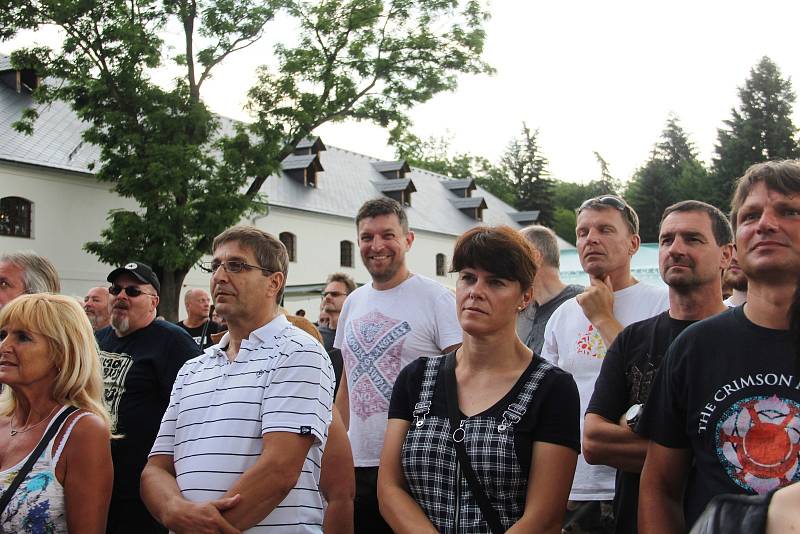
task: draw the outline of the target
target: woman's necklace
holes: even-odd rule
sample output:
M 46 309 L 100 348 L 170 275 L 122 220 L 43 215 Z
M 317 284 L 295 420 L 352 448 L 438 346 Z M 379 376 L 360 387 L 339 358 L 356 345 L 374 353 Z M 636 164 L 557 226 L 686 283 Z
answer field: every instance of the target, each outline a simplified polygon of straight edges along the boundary
M 47 416 L 34 425 L 27 426 L 21 429 L 14 429 L 13 424 L 13 413 L 10 422 L 10 436 L 15 436 L 18 434 L 24 433 L 40 425 L 51 417 L 54 411 L 60 406 L 56 405 Z M 28 417 L 30 418 L 30 413 Z

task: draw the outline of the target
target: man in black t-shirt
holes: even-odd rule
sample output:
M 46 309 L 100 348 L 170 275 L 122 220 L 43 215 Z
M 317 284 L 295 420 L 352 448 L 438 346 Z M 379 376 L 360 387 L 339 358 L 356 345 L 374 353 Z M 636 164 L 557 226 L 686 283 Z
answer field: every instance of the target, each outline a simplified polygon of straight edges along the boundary
M 647 400 L 654 377 L 670 344 L 686 327 L 696 321 L 724 311 L 727 307 L 722 303 L 721 274 L 732 256 L 732 232 L 726 216 L 715 207 L 698 201 L 683 201 L 668 207 L 662 216 L 659 235 L 659 268 L 662 279 L 669 287 L 670 310 L 651 318 L 630 325 L 622 331 L 608 349 L 585 417 L 583 447 L 584 456 L 589 464 L 603 464 L 617 468 L 614 503 L 615 533 L 637 533 L 637 512 L 640 477 L 648 442 L 634 431 L 640 413 Z
M 105 402 L 112 418 L 113 432 L 121 437 L 111 442 L 114 467 L 114 482 L 107 531 L 113 534 L 167 532 L 150 515 L 139 497 L 139 480 L 160 425 L 178 371 L 185 361 L 201 353 L 199 347 L 185 331 L 170 323 L 155 319 L 160 285 L 157 277 L 147 265 L 137 262 L 132 262 L 111 272 L 107 279 L 111 284 L 111 325 L 96 332 L 103 367 Z
M 202 348 L 205 349 L 213 344 L 210 336 L 223 330 L 221 326 L 209 319 L 211 304 L 211 298 L 208 292 L 199 288 L 192 288 L 187 290 L 184 296 L 184 302 L 187 313 L 187 318 L 175 324 L 187 331 L 199 346 L 205 329 L 206 337 L 203 341 Z
M 638 430 L 651 440 L 642 473 L 639 506 L 639 528 L 641 532 L 687 532 L 713 496 L 722 493 L 760 494 L 800 480 L 800 380 L 789 323 L 789 311 L 800 273 L 800 163 L 792 161 L 753 164 L 738 182 L 732 203 L 731 219 L 735 230 L 738 261 L 748 280 L 747 303 L 690 326 L 671 344 L 655 381 Z

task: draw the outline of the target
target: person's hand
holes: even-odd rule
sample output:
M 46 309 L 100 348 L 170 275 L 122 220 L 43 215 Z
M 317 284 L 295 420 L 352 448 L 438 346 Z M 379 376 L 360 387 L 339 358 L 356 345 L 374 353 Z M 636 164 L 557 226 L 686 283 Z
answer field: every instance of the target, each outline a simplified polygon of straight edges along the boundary
M 576 296 L 576 301 L 581 307 L 585 316 L 591 323 L 596 324 L 601 321 L 613 317 L 613 304 L 614 300 L 613 289 L 610 276 L 607 276 L 603 279 L 592 276 L 590 278 L 590 285 L 581 293 Z
M 233 496 L 206 502 L 192 502 L 182 499 L 177 499 L 168 509 L 164 519 L 164 526 L 176 534 L 241 534 L 240 530 L 234 527 L 222 516 L 223 512 L 236 506 L 240 500 L 239 494 Z

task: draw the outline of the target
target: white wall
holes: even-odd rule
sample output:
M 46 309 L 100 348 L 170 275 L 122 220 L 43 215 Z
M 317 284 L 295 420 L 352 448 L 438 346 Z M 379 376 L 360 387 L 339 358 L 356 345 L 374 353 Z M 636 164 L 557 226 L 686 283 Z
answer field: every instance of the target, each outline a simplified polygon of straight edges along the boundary
M 82 248 L 85 243 L 99 239 L 100 233 L 107 225 L 108 210 L 114 208 L 135 209 L 135 201 L 121 198 L 110 190 L 109 185 L 97 182 L 92 176 L 0 162 L 0 196 L 20 196 L 33 202 L 32 219 L 32 239 L 0 236 L 0 251 L 32 250 L 49 258 L 58 269 L 64 294 L 82 297 L 90 287 L 108 285 L 105 279 L 111 267 L 100 262 Z M 330 273 L 345 272 L 360 284 L 369 282 L 370 278 L 360 259 L 354 220 L 271 205 L 268 215 L 242 221 L 256 226 L 276 236 L 285 230 L 296 235 L 297 261 L 289 264 L 288 285 L 323 284 Z M 456 237 L 428 232 L 416 232 L 416 239 L 406 257 L 410 270 L 437 280 L 447 286 L 454 287 L 454 279 L 451 275 L 436 277 L 436 253 L 445 253 L 448 268 Z M 291 313 L 303 307 L 311 320 L 317 320 L 320 298 L 302 296 L 286 299 L 286 306 Z M 194 268 L 186 277 L 184 289 L 200 287 L 209 290 L 210 275 Z M 343 239 L 353 242 L 354 268 L 340 267 L 340 243 Z M 186 316 L 181 304 L 180 317 Z
M 23 250 L 32 250 L 50 259 L 58 270 L 61 280 L 62 294 L 82 297 L 90 287 L 107 285 L 106 278 L 111 269 L 81 248 L 85 243 L 99 239 L 100 231 L 107 226 L 106 218 L 109 208 L 133 209 L 136 205 L 133 201 L 121 198 L 109 190 L 109 185 L 99 183 L 91 176 L 0 162 L 0 196 L 20 196 L 33 202 L 32 215 L 32 239 L 25 238 L 0 236 L 0 250 L 7 252 Z

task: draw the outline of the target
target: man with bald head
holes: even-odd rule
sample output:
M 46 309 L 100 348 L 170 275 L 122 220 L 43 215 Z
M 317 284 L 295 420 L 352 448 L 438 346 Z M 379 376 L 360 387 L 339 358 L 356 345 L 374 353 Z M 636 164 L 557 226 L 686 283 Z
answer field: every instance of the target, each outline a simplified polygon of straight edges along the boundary
M 83 307 L 94 331 L 100 330 L 110 325 L 110 293 L 106 287 L 94 287 L 89 290 L 84 298 L 84 302 Z
M 199 288 L 189 288 L 184 295 L 184 301 L 187 314 L 187 318 L 177 323 L 176 324 L 188 332 L 199 346 L 202 342 L 202 349 L 207 348 L 213 344 L 210 335 L 220 332 L 222 330 L 221 326 L 209 319 L 211 304 L 211 298 L 208 292 Z M 202 340 L 204 329 L 206 332 L 206 337 Z M 208 322 L 208 328 L 205 327 Z

